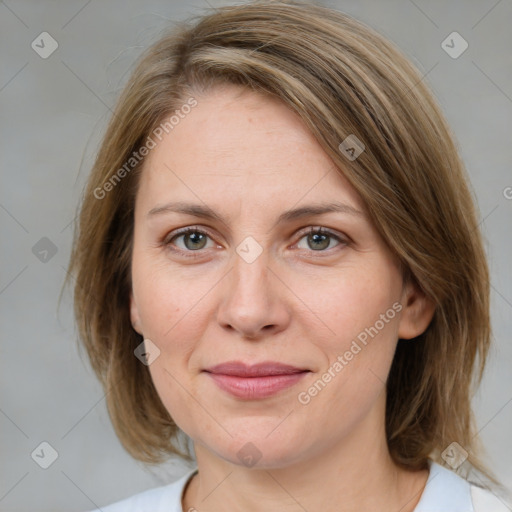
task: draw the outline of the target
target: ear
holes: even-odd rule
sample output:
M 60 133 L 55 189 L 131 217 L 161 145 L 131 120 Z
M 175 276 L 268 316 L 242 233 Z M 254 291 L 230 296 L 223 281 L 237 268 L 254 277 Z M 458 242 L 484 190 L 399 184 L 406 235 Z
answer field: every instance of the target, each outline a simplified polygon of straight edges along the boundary
M 433 317 L 435 310 L 435 304 L 421 289 L 414 279 L 410 278 L 404 285 L 401 303 L 403 307 L 399 323 L 398 333 L 398 337 L 402 339 L 411 339 L 423 333 L 429 325 Z
M 142 335 L 142 331 L 139 312 L 135 301 L 133 296 L 133 292 L 131 290 L 130 295 L 130 316 L 132 325 L 135 331 Z

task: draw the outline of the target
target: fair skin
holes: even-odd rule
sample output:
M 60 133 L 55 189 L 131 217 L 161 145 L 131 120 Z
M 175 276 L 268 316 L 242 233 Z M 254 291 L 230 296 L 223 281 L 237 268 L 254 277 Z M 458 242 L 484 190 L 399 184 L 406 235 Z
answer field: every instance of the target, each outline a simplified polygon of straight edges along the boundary
M 198 104 L 151 152 L 146 161 L 136 199 L 132 273 L 131 316 L 133 328 L 160 348 L 160 355 L 149 367 L 157 392 L 176 424 L 193 440 L 199 471 L 185 491 L 182 510 L 306 511 L 343 512 L 369 510 L 412 512 L 426 483 L 428 471 L 410 472 L 395 466 L 388 452 L 385 434 L 385 384 L 398 338 L 411 339 L 425 330 L 433 316 L 433 306 L 415 285 L 403 282 L 397 262 L 369 219 L 360 197 L 340 173 L 295 113 L 273 99 L 226 85 L 197 97 Z M 246 362 L 277 361 L 310 370 L 297 384 L 264 399 L 239 399 L 220 389 L 203 369 L 232 359 Z M 351 345 L 360 333 L 371 326 L 397 302 L 402 307 L 317 395 L 306 404 L 298 400 L 299 393 L 307 391 Z M 331 202 L 345 203 L 358 212 L 327 212 L 276 222 L 285 210 Z M 224 220 L 166 211 L 150 215 L 150 210 L 177 201 L 210 207 Z M 237 253 L 237 246 L 249 236 L 256 240 L 263 252 L 250 264 Z M 250 441 L 257 449 L 260 458 L 254 466 L 245 465 L 237 454 Z M 190 226 L 206 231 L 207 236 L 175 234 L 177 229 Z M 327 229 L 330 235 L 319 241 L 306 232 L 309 227 Z

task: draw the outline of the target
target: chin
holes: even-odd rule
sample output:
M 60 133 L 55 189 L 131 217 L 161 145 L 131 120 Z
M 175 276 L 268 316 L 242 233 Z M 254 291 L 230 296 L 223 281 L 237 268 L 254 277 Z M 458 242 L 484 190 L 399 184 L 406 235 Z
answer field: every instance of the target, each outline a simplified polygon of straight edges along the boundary
M 295 436 L 290 429 L 284 429 L 278 434 L 276 428 L 280 421 L 275 418 L 265 418 L 264 428 L 250 428 L 250 422 L 245 422 L 245 431 L 237 430 L 233 438 L 226 439 L 227 434 L 220 444 L 202 442 L 205 446 L 209 446 L 211 451 L 226 461 L 241 467 L 260 469 L 271 469 L 284 468 L 297 461 L 304 449 L 304 440 L 300 441 L 299 436 Z M 272 427 L 268 428 L 271 423 Z

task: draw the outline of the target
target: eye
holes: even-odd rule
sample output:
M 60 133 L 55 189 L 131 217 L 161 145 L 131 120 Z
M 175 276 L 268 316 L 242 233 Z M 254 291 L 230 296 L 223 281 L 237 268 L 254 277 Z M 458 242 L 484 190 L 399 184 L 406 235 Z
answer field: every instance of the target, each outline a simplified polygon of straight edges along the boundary
M 300 249 L 309 249 L 316 252 L 327 252 L 324 250 L 335 247 L 342 244 L 346 246 L 347 242 L 344 239 L 331 231 L 321 227 L 311 227 L 299 241 L 296 246 Z M 305 239 L 307 247 L 300 247 L 300 241 Z M 336 240 L 336 243 L 333 247 L 330 243 Z
M 209 233 L 196 227 L 188 227 L 176 232 L 172 233 L 163 243 L 172 250 L 180 252 L 196 252 L 202 249 L 209 248 L 215 245 L 212 240 L 212 242 L 208 248 L 207 242 L 210 237 Z M 182 244 L 173 242 L 180 240 L 181 238 Z M 176 250 L 173 246 L 177 246 Z
M 173 252 L 181 253 L 185 257 L 196 257 L 200 255 L 202 249 L 207 249 L 218 246 L 213 241 L 211 235 L 206 231 L 198 227 L 190 226 L 171 233 L 163 241 L 163 245 Z M 327 250 L 340 246 L 344 246 L 349 243 L 341 236 L 327 229 L 320 227 L 309 227 L 303 234 L 295 246 L 299 249 L 304 249 L 316 252 L 328 252 Z M 300 245 L 303 239 L 305 241 L 306 247 Z M 210 245 L 208 245 L 208 239 L 210 239 Z

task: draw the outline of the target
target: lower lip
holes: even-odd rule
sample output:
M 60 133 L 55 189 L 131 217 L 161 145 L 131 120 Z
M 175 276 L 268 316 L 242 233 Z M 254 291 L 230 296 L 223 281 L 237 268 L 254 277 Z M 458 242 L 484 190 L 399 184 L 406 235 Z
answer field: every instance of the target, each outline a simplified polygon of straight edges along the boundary
M 296 384 L 307 372 L 258 377 L 243 377 L 220 374 L 206 373 L 214 380 L 218 387 L 236 397 L 243 399 L 260 399 L 269 397 Z

